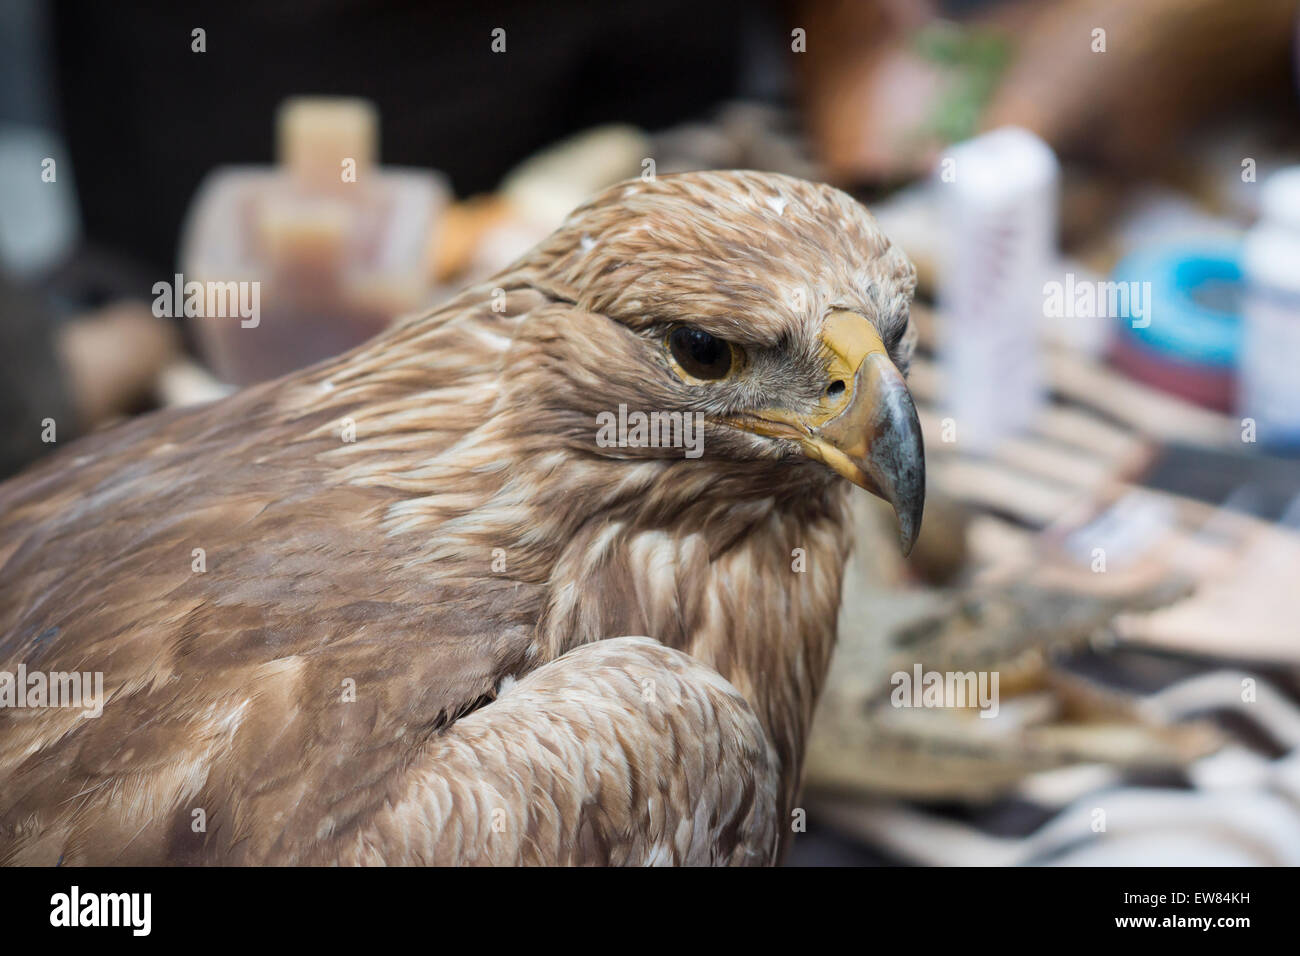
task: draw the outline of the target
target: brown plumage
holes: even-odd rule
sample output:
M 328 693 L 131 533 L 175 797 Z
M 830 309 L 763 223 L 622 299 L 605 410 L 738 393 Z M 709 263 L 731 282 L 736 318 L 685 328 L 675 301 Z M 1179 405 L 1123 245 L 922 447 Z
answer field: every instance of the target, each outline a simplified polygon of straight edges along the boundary
M 159 413 L 78 442 L 0 488 L 0 670 L 103 672 L 106 703 L 97 719 L 73 709 L 0 709 L 0 863 L 767 863 L 775 859 L 796 802 L 803 744 L 831 651 L 848 535 L 845 474 L 896 502 L 905 531 L 918 514 L 919 449 L 895 367 L 905 368 L 913 269 L 854 200 L 831 188 L 764 173 L 717 172 L 624 183 L 590 202 L 517 265 L 430 314 L 409 319 L 351 353 L 204 407 Z M 700 412 L 706 420 L 702 458 L 664 447 L 604 447 L 597 442 L 597 415 L 628 409 Z M 733 371 L 715 382 L 684 375 L 665 339 L 679 325 L 707 332 L 738 347 Z M 851 336 L 867 342 L 828 392 L 837 347 L 828 328 L 850 312 Z M 870 454 L 834 430 L 873 410 Z

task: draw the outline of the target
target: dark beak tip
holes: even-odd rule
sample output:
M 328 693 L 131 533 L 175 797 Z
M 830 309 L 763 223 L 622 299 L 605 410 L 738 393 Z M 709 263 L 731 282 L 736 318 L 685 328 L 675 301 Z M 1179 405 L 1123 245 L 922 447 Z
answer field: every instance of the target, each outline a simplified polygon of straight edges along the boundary
M 921 520 L 920 508 L 914 515 L 898 514 L 899 538 L 902 555 L 905 558 L 909 557 L 919 536 Z

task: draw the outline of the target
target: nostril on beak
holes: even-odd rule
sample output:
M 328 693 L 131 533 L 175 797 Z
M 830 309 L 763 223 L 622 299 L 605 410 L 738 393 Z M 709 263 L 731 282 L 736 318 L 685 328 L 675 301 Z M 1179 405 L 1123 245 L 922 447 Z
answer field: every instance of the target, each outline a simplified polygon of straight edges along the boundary
M 833 399 L 838 398 L 845 390 L 845 383 L 841 380 L 836 380 L 830 384 L 826 390 L 826 394 L 828 398 Z

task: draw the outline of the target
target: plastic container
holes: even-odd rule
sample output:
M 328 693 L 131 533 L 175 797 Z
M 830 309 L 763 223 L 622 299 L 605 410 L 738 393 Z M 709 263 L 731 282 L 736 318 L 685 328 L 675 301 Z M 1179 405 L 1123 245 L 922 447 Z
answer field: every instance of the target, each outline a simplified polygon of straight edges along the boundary
M 941 356 L 947 387 L 944 405 L 955 421 L 958 445 L 967 450 L 981 452 L 992 450 L 1003 438 L 1032 424 L 1044 400 L 1039 329 L 1043 309 L 1041 288 L 1056 253 L 1060 169 L 1051 148 L 1029 131 L 1006 127 L 961 144 L 951 151 L 953 178 L 936 177 L 941 223 L 947 238 L 939 284 L 939 301 L 944 319 L 940 331 Z
M 1258 443 L 1272 449 L 1300 450 L 1300 167 L 1290 167 L 1273 175 L 1262 186 L 1259 223 L 1248 232 L 1242 251 L 1242 266 L 1246 284 L 1243 309 L 1244 323 L 1237 411 L 1244 418 L 1254 418 Z
M 220 378 L 238 385 L 278 376 L 349 349 L 384 329 L 396 316 L 426 306 L 433 290 L 426 253 L 450 194 L 442 177 L 430 171 L 376 166 L 378 120 L 372 106 L 362 100 L 305 98 L 285 102 L 277 119 L 280 165 L 276 167 L 229 167 L 216 170 L 200 185 L 183 230 L 179 284 L 236 284 L 245 304 L 257 302 L 257 316 L 218 307 L 189 315 L 204 356 Z
M 1218 242 L 1192 245 L 1181 243 L 1150 246 L 1127 256 L 1117 267 L 1110 281 L 1130 285 L 1138 283 L 1148 286 L 1146 323 L 1135 323 L 1126 315 L 1116 315 L 1110 357 L 1114 365 L 1135 379 L 1208 408 L 1227 412 L 1233 405 L 1241 347 L 1240 303 L 1242 288 L 1239 244 Z

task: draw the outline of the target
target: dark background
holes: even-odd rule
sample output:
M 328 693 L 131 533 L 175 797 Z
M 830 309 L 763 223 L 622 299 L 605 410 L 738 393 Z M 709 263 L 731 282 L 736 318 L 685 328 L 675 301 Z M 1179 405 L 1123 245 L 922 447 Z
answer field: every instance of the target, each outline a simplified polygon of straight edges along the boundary
M 268 0 L 186 4 L 124 4 L 65 0 L 54 5 L 51 27 L 60 94 L 56 105 L 78 179 L 86 236 L 145 262 L 154 271 L 170 269 L 183 213 L 202 177 L 217 165 L 272 161 L 274 108 L 286 97 L 306 93 L 362 96 L 375 102 L 383 119 L 381 155 L 385 163 L 440 169 L 462 197 L 491 189 L 514 164 L 566 134 L 603 122 L 622 121 L 657 130 L 740 92 L 745 20 L 770 13 L 767 5 L 676 0 L 620 4 L 558 0 L 480 4 L 427 3 L 416 0 Z M 507 29 L 507 56 L 491 53 L 491 32 L 497 25 Z M 191 29 L 206 29 L 206 54 L 191 53 Z

